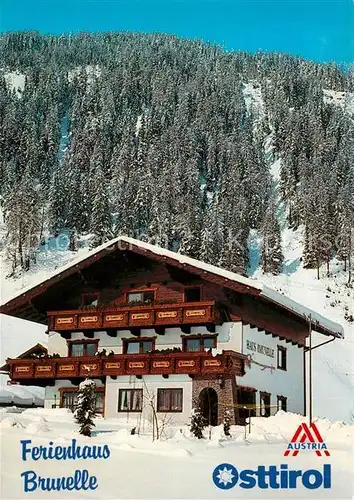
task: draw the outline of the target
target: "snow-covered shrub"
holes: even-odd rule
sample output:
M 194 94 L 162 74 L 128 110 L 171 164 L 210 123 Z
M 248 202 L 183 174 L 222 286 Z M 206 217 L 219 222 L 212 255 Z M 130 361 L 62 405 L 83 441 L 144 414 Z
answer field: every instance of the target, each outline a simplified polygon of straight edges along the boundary
M 231 414 L 230 410 L 226 410 L 224 416 L 223 424 L 223 428 L 225 436 L 231 436 L 230 432 L 231 424 Z
M 94 381 L 88 378 L 79 384 L 78 401 L 76 409 L 74 415 L 76 421 L 80 426 L 80 434 L 90 437 L 92 428 L 95 426 L 93 420 L 96 414 L 95 406 L 96 394 L 96 385 Z

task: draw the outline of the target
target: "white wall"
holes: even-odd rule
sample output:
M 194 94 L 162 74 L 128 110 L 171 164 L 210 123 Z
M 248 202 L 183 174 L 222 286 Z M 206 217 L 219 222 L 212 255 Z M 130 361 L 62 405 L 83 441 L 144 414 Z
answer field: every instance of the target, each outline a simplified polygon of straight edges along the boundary
M 269 369 L 251 362 L 251 367 L 246 367 L 246 374 L 242 377 L 237 377 L 237 384 L 257 388 L 256 399 L 257 406 L 260 402 L 260 391 L 271 393 L 271 404 L 277 405 L 277 395 L 287 396 L 287 409 L 292 412 L 303 413 L 303 349 L 281 340 L 249 326 L 236 322 L 216 326 L 216 332 L 218 336 L 218 349 L 233 350 L 251 356 L 257 363 L 274 367 Z M 156 392 L 157 388 L 183 388 L 184 409 L 182 414 L 172 413 L 172 417 L 178 424 L 188 422 L 192 401 L 192 382 L 188 376 L 180 375 L 170 375 L 169 379 L 165 379 L 160 375 L 144 376 L 149 391 Z M 113 381 L 109 376 L 106 382 L 106 417 L 124 417 L 124 413 L 118 413 L 118 388 L 142 387 L 142 381 L 133 376 L 122 376 Z M 164 349 L 182 346 L 181 336 L 183 333 L 180 328 L 166 328 L 165 335 L 157 335 L 153 329 L 141 329 L 141 337 L 156 337 L 156 349 Z M 109 337 L 106 332 L 95 332 L 95 338 L 99 338 L 98 350 L 112 350 L 118 354 L 122 354 L 122 338 L 136 338 L 127 330 L 118 331 L 117 337 Z M 62 356 L 67 356 L 67 342 L 59 334 L 51 333 L 49 337 L 48 347 L 50 353 L 58 353 Z M 277 345 L 287 348 L 287 371 L 277 369 Z M 56 381 L 55 388 L 47 388 L 46 395 L 46 405 L 54 404 L 54 393 L 57 388 L 71 385 L 69 381 Z M 274 358 L 260 352 L 255 352 L 247 348 L 247 340 L 274 350 Z M 201 326 L 191 327 L 191 333 L 208 334 L 207 328 Z M 73 340 L 85 338 L 82 332 L 76 332 L 71 335 Z M 130 414 L 128 419 L 136 419 L 137 414 Z M 277 410 L 273 408 L 272 415 Z
M 167 380 L 160 375 L 150 375 L 137 380 L 136 376 L 119 376 L 115 381 L 108 376 L 106 380 L 106 403 L 105 417 L 127 418 L 134 423 L 140 420 L 151 420 L 151 410 L 147 406 L 145 400 L 145 408 L 141 415 L 136 413 L 126 414 L 118 411 L 118 397 L 119 389 L 142 388 L 156 399 L 157 388 L 183 388 L 183 413 L 169 413 L 169 418 L 173 423 L 182 425 L 188 423 L 192 406 L 192 379 L 187 375 L 170 375 Z M 240 352 L 242 348 L 242 323 L 225 323 L 215 328 L 218 335 L 218 349 L 234 350 Z M 182 347 L 181 337 L 183 333 L 180 328 L 167 328 L 164 335 L 157 335 L 153 329 L 141 329 L 141 337 L 156 337 L 156 349 L 163 349 L 177 347 Z M 123 350 L 122 338 L 136 338 L 127 330 L 118 331 L 117 337 L 109 337 L 106 332 L 95 332 L 95 338 L 99 339 L 98 350 L 105 348 L 107 352 L 111 350 L 120 355 Z M 48 349 L 50 354 L 57 353 L 63 356 L 67 356 L 68 352 L 67 342 L 59 334 L 51 332 L 49 336 Z M 47 387 L 45 407 L 51 407 L 55 402 L 54 394 L 59 402 L 59 387 L 75 387 L 67 380 L 57 380 L 54 387 Z M 191 327 L 191 334 L 208 334 L 206 327 L 202 326 Z M 72 340 L 85 338 L 82 332 L 76 332 L 71 335 Z M 163 412 L 158 417 L 164 417 Z M 102 384 L 97 380 L 98 385 Z
M 217 325 L 215 333 L 218 334 L 218 345 L 219 349 L 231 349 L 240 352 L 241 348 L 241 341 L 242 325 L 239 321 L 238 323 L 225 323 L 222 325 Z M 141 337 L 156 337 L 156 349 L 164 349 L 178 347 L 182 347 L 182 343 L 181 336 L 183 333 L 180 328 L 166 328 L 165 335 L 157 335 L 153 329 L 141 329 Z M 109 337 L 105 331 L 95 332 L 95 338 L 99 339 L 98 349 L 102 351 L 103 347 L 108 353 L 111 349 L 117 354 L 122 354 L 123 350 L 123 345 L 122 338 L 137 338 L 128 330 L 120 330 L 116 337 Z M 68 356 L 68 351 L 67 342 L 57 333 L 52 332 L 49 334 L 48 347 L 49 354 L 57 353 L 61 356 Z M 191 327 L 191 334 L 209 334 L 205 326 L 201 326 Z M 85 339 L 83 332 L 74 332 L 71 336 L 71 340 Z
M 237 384 L 255 388 L 257 389 L 256 398 L 256 404 L 259 405 L 260 401 L 260 396 L 259 391 L 267 392 L 271 394 L 271 405 L 277 405 L 277 395 L 287 397 L 287 410 L 293 412 L 302 414 L 304 409 L 303 398 L 303 349 L 286 342 L 278 338 L 274 338 L 270 335 L 266 335 L 264 331 L 258 331 L 257 328 L 252 328 L 248 325 L 243 325 L 242 353 L 247 355 L 251 355 L 252 359 L 263 365 L 271 366 L 273 368 L 265 368 L 254 363 L 249 367 L 246 366 L 246 374 L 242 377 L 237 378 Z M 277 345 L 286 347 L 287 367 L 286 371 L 277 368 Z M 255 352 L 247 347 L 247 341 L 251 341 L 274 350 L 274 358 L 260 352 Z M 272 414 L 276 413 L 276 408 L 273 408 Z
M 63 357 L 67 356 L 68 352 L 68 349 L 66 340 L 62 338 L 59 334 L 54 332 L 50 332 L 48 335 L 48 354 L 52 354 L 56 353 Z
M 149 375 L 137 380 L 136 376 L 121 376 L 114 380 L 108 376 L 106 382 L 106 396 L 105 417 L 109 417 L 125 419 L 134 427 L 145 420 L 145 425 L 151 422 L 152 412 L 149 402 L 152 400 L 156 410 L 157 396 L 157 389 L 161 388 L 166 389 L 170 388 L 183 389 L 183 411 L 170 413 L 157 413 L 158 418 L 161 419 L 167 414 L 170 425 L 183 425 L 188 423 L 192 407 L 192 379 L 187 375 L 170 375 L 168 379 L 163 378 L 162 375 Z M 143 389 L 143 411 L 140 413 L 134 413 L 118 412 L 118 405 L 119 389 L 134 389 Z

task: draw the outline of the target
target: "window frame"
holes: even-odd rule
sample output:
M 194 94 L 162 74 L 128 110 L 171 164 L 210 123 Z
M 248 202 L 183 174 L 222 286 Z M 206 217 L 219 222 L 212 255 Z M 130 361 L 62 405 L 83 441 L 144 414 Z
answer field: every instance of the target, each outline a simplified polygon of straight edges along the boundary
M 196 334 L 194 335 L 185 335 L 181 336 L 182 338 L 182 351 L 185 352 L 189 353 L 198 352 L 206 352 L 205 348 L 204 347 L 204 338 L 213 339 L 213 347 L 210 348 L 212 349 L 216 349 L 217 347 L 217 339 L 218 335 L 216 334 Z M 190 340 L 198 340 L 196 339 L 202 340 L 201 345 L 199 351 L 188 351 L 187 348 L 187 341 Z M 210 349 L 209 347 L 208 350 Z
M 287 397 L 281 395 L 277 395 L 277 411 L 281 411 L 280 410 L 287 412 Z M 281 408 L 279 408 L 279 402 L 285 403 L 285 409 Z
M 277 347 L 277 369 L 284 371 L 287 371 L 287 348 L 283 346 L 279 345 Z M 284 359 L 284 367 L 280 362 L 280 360 Z
M 132 304 L 133 306 L 135 302 L 141 302 L 144 304 L 149 305 L 150 303 L 154 303 L 156 300 L 156 288 L 148 288 L 144 289 L 133 289 L 126 292 L 125 295 L 124 299 L 127 304 Z M 144 299 L 139 301 L 135 301 L 129 302 L 128 297 L 131 294 L 145 294 L 143 293 L 148 292 L 153 293 L 153 298 L 152 302 L 144 302 Z
M 156 409 L 157 413 L 183 413 L 183 388 L 159 388 L 157 389 L 156 398 Z M 169 409 L 160 409 L 159 404 L 159 393 L 162 391 L 167 391 L 169 394 Z M 172 409 L 172 400 L 171 393 L 174 392 L 178 392 L 181 396 L 181 404 L 180 408 L 176 409 Z
M 79 387 L 62 387 L 60 388 L 59 389 L 59 406 L 60 408 L 64 408 L 63 404 L 64 396 L 65 393 L 78 393 L 79 389 Z M 103 394 L 103 404 L 102 411 L 98 411 L 97 413 L 103 415 L 105 414 L 105 387 L 96 387 L 96 388 L 95 392 L 98 393 Z
M 68 357 L 80 358 L 87 357 L 92 357 L 92 355 L 88 356 L 87 353 L 87 344 L 95 344 L 95 352 L 99 351 L 98 350 L 99 339 L 79 339 L 75 340 L 67 340 L 68 352 Z M 72 345 L 74 344 L 83 344 L 84 346 L 84 354 L 81 356 L 73 356 L 72 353 Z
M 203 289 L 201 285 L 197 285 L 195 286 L 186 286 L 184 287 L 183 298 L 183 302 L 186 303 L 195 303 L 202 302 L 203 300 Z M 186 298 L 186 291 L 191 289 L 199 289 L 199 300 L 197 301 L 187 301 Z
M 263 417 L 267 418 L 271 416 L 271 393 L 269 393 L 265 391 L 260 391 L 260 416 Z M 265 397 L 269 397 L 269 402 L 268 409 L 266 405 L 264 408 L 266 414 L 263 415 L 262 412 L 262 398 L 264 398 Z
M 143 389 L 141 388 L 129 388 L 123 389 L 125 388 L 120 388 L 118 391 L 118 405 L 117 409 L 118 413 L 142 413 L 143 409 Z M 141 403 L 141 407 L 139 410 L 121 409 L 120 410 L 121 406 L 123 392 L 127 392 L 131 393 L 133 392 L 137 392 L 141 393 L 141 400 L 140 398 Z
M 100 296 L 101 295 L 100 292 L 86 292 L 81 294 L 81 307 L 97 307 L 99 306 Z M 85 298 L 90 296 L 95 296 L 97 301 L 97 305 L 85 304 Z
M 153 351 L 155 350 L 156 339 L 156 335 L 155 337 L 149 337 L 127 338 L 122 338 L 123 350 L 123 354 L 126 355 L 136 355 L 149 354 Z M 129 353 L 127 352 L 127 348 L 129 343 L 138 343 L 139 345 L 139 352 L 135 353 Z M 152 343 L 152 347 L 151 351 L 147 352 L 143 352 L 143 343 L 148 341 Z

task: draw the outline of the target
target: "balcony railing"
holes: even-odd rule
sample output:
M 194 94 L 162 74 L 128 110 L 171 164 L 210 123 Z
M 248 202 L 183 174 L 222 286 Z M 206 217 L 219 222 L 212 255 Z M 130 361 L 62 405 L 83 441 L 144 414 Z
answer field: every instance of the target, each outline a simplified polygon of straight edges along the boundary
M 218 320 L 218 313 L 215 305 L 215 301 L 205 301 L 202 302 L 167 304 L 135 305 L 112 308 L 92 308 L 85 310 L 79 309 L 75 310 L 53 311 L 48 311 L 49 325 L 49 329 L 56 331 L 75 331 L 105 329 L 124 329 L 138 327 L 164 327 L 182 325 L 205 324 L 215 324 Z
M 229 350 L 215 356 L 207 352 L 196 352 L 190 353 L 180 352 L 164 354 L 163 353 L 133 354 L 128 355 L 118 354 L 106 356 L 53 358 L 45 359 L 8 359 L 7 362 L 10 367 L 10 378 L 15 381 L 58 379 L 69 379 L 89 376 L 94 377 L 133 375 L 161 375 L 178 374 L 201 375 L 207 374 L 228 375 L 234 374 L 240 376 L 244 374 L 244 355 Z

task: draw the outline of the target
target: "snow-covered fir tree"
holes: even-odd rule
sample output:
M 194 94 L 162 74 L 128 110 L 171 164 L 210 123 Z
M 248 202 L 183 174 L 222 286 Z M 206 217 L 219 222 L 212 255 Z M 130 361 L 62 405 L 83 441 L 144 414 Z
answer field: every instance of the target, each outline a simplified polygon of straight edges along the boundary
M 91 379 L 87 378 L 82 382 L 80 384 L 78 393 L 77 406 L 75 410 L 74 415 L 76 421 L 79 425 L 79 430 L 80 434 L 90 437 L 91 435 L 92 429 L 95 425 L 94 420 L 96 413 L 95 407 L 96 403 L 96 383 Z
M 39 245 L 40 217 L 40 200 L 38 190 L 36 189 L 34 179 L 32 179 L 30 170 L 26 169 L 22 178 L 18 185 L 14 185 L 9 193 L 4 205 L 5 219 L 8 228 L 7 239 L 7 245 L 8 257 L 11 263 L 13 273 L 19 267 L 23 270 L 28 270 L 31 262 L 34 258 Z
M 100 245 L 109 240 L 112 236 L 112 220 L 108 195 L 108 190 L 105 177 L 102 170 L 99 166 L 94 177 L 94 182 L 96 194 L 93 201 L 91 218 L 90 223 L 90 231 L 94 236 L 92 242 L 93 247 Z
M 190 430 L 191 432 L 196 438 L 201 439 L 203 438 L 203 430 L 206 426 L 207 425 L 207 421 L 205 417 L 203 415 L 200 407 L 200 403 L 199 402 L 195 402 L 192 409 L 190 419 Z

